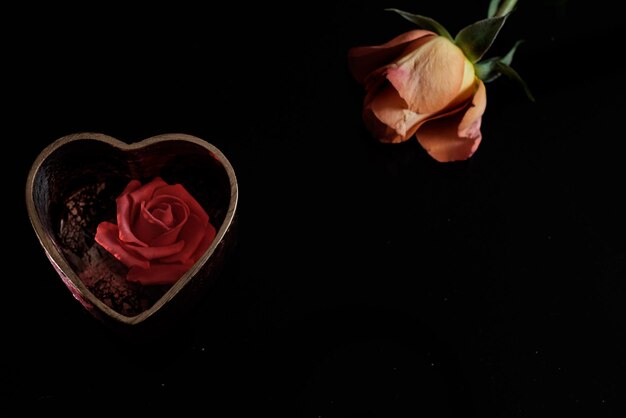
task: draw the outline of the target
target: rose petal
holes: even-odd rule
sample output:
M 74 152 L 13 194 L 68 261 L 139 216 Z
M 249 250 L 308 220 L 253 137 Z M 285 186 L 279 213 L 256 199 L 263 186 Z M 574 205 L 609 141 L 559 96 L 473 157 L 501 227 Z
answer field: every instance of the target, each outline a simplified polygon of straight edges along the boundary
M 155 190 L 168 184 L 159 177 L 155 177 L 154 179 L 142 186 L 133 190 L 128 194 L 123 193 L 116 199 L 117 207 L 117 221 L 120 231 L 120 239 L 125 242 L 134 244 L 138 246 L 147 246 L 146 242 L 141 235 L 137 235 L 135 228 L 135 224 L 141 216 L 142 202 L 146 202 L 151 200 Z
M 163 223 L 164 226 L 169 227 L 185 221 L 189 213 L 189 209 L 186 203 L 182 200 L 178 198 L 169 196 L 156 196 L 146 203 L 146 207 L 157 221 Z M 162 216 L 157 216 L 158 213 L 162 213 Z
M 420 114 L 426 114 L 438 112 L 445 108 L 462 90 L 467 60 L 461 50 L 446 38 L 437 36 L 387 68 L 387 78 L 406 102 L 409 109 Z
M 434 120 L 423 126 L 417 133 L 417 139 L 425 150 L 436 160 L 440 162 L 447 162 L 460 160 L 464 160 L 472 156 L 478 147 L 482 137 L 468 138 L 462 138 L 457 135 L 458 129 L 457 129 L 460 119 L 455 115 L 448 117 Z
M 348 61 L 349 69 L 353 76 L 359 83 L 363 83 L 368 74 L 374 70 L 393 61 L 406 52 L 407 48 L 414 49 L 421 45 L 425 41 L 417 42 L 414 41 L 434 36 L 434 33 L 426 30 L 412 30 L 398 36 L 386 43 L 381 45 L 356 47 L 352 48 L 348 51 Z
M 148 260 L 152 260 L 164 258 L 169 257 L 182 251 L 185 246 L 184 240 L 180 240 L 172 244 L 164 246 L 150 246 L 144 247 L 142 246 L 132 247 L 128 245 L 126 247 L 129 251 L 133 251 Z
M 203 223 L 201 219 L 194 214 L 191 214 L 185 226 L 180 233 L 180 239 L 185 242 L 185 246 L 180 252 L 161 260 L 161 262 L 168 263 L 180 262 L 181 263 L 193 263 L 198 260 L 194 256 L 194 255 L 202 243 L 208 239 L 212 241 L 215 236 L 215 228 L 209 223 Z M 202 251 L 202 253 L 208 248 L 208 244 Z
M 136 180 L 132 180 L 121 195 L 116 199 L 117 209 L 117 223 L 119 227 L 120 240 L 140 246 L 146 246 L 145 242 L 133 232 L 133 226 L 139 216 L 141 209 L 141 202 L 151 199 L 154 190 L 167 184 L 160 177 L 156 177 L 152 181 L 142 186 L 136 187 L 142 183 Z
M 172 209 L 172 205 L 168 203 L 162 203 L 157 206 L 153 208 L 148 208 L 149 213 L 151 213 L 152 217 L 167 228 L 171 228 L 174 224 L 174 214 Z M 155 206 L 151 204 L 150 206 Z
M 386 69 L 382 68 L 371 73 L 366 79 L 365 83 L 365 87 L 366 95 L 364 99 L 364 106 L 368 106 L 371 102 L 380 92 L 382 90 L 389 87 L 390 85 L 389 81 L 386 78 Z
M 205 223 L 208 222 L 209 217 L 204 209 L 200 205 L 193 196 L 191 196 L 188 192 L 183 186 L 179 184 L 173 185 L 168 185 L 161 188 L 155 191 L 154 196 L 172 196 L 180 199 L 185 202 L 188 206 L 191 212 L 199 216 L 204 224 Z
M 472 102 L 465 110 L 449 116 L 429 121 L 419 129 L 416 136 L 423 148 L 436 160 L 442 162 L 447 162 L 466 159 L 472 156 L 477 149 L 482 139 L 480 128 L 482 116 L 486 107 L 486 95 L 484 84 L 480 82 L 476 93 Z
M 140 246 L 145 246 L 146 244 L 135 235 L 132 230 L 132 226 L 134 222 L 134 217 L 131 213 L 135 212 L 133 208 L 133 202 L 129 195 L 125 194 L 126 195 L 121 195 L 116 199 L 117 213 L 117 224 L 119 228 L 119 239 L 124 242 L 131 243 Z
M 149 246 L 159 246 L 170 245 L 174 243 L 180 239 L 180 232 L 185 225 L 188 219 L 189 213 L 187 206 L 184 206 L 185 213 L 185 217 L 181 219 L 177 220 L 176 226 L 172 228 L 168 231 L 160 235 L 149 241 Z
M 146 207 L 146 203 L 144 200 L 140 205 L 141 210 L 134 223 L 131 227 L 132 231 L 136 237 L 145 243 L 171 229 L 166 225 L 165 225 L 159 220 L 154 218 L 154 217 Z
M 367 127 L 380 141 L 390 143 L 397 143 L 406 141 L 416 130 L 419 123 L 426 119 L 428 115 L 421 115 L 412 111 L 407 109 L 406 102 L 400 97 L 395 89 L 390 84 L 386 88 L 379 90 L 375 96 L 371 98 L 365 98 L 370 103 L 365 107 L 364 114 L 364 120 Z
M 136 222 L 132 227 L 135 235 L 150 246 L 156 246 L 171 245 L 177 241 L 181 229 L 186 222 L 189 214 L 189 210 L 186 204 L 177 198 L 171 197 L 165 199 L 171 203 L 178 215 L 174 217 L 178 223 L 172 227 L 164 224 L 159 219 L 155 218 L 147 208 L 156 198 L 149 202 L 147 207 L 143 207 L 145 203 L 142 203 L 142 211 Z
M 147 268 L 149 265 L 148 261 L 138 256 L 134 253 L 129 251 L 119 240 L 119 233 L 118 226 L 109 222 L 101 222 L 98 226 L 96 232 L 95 241 L 99 244 L 115 257 L 128 267 L 138 266 L 139 267 Z
M 468 138 L 476 137 L 481 135 L 480 129 L 482 117 L 486 109 L 487 100 L 486 93 L 486 89 L 484 83 L 480 80 L 478 80 L 478 87 L 473 99 L 472 104 L 468 109 L 459 125 L 459 130 L 458 135 L 461 137 L 470 137 Z
M 163 179 L 159 177 L 155 177 L 155 178 L 141 187 L 128 194 L 132 200 L 134 204 L 138 204 L 144 201 L 147 201 L 151 199 L 155 192 L 157 190 L 168 185 Z
M 154 263 L 145 268 L 139 267 L 134 267 L 130 269 L 127 275 L 127 280 L 134 282 L 138 282 L 144 285 L 166 285 L 175 283 L 178 280 L 188 271 L 191 265 L 177 264 L 162 264 Z
M 205 233 L 203 236 L 203 239 L 196 249 L 195 253 L 193 254 L 191 258 L 196 261 L 200 259 L 210 246 L 214 240 L 216 235 L 216 230 L 214 226 L 209 223 L 206 228 Z
M 119 196 L 129 194 L 133 192 L 141 187 L 141 183 L 139 180 L 133 179 L 127 185 L 124 190 Z

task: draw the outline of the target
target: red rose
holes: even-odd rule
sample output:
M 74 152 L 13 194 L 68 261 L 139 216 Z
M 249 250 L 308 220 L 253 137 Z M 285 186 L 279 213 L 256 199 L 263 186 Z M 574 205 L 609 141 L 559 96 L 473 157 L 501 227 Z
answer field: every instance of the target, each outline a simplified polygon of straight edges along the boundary
M 209 222 L 209 216 L 196 200 L 179 184 L 170 185 L 158 177 L 143 186 L 138 180 L 132 180 L 116 200 L 117 208 L 117 225 L 109 222 L 103 222 L 98 225 L 95 240 L 103 247 L 129 268 L 127 280 L 147 285 L 173 284 L 196 262 L 209 247 L 216 235 L 215 227 Z

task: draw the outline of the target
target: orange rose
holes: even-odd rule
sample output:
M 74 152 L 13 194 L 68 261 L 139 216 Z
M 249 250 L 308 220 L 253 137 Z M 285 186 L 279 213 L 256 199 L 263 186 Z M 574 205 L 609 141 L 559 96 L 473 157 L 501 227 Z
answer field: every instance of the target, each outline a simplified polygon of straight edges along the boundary
M 493 81 L 504 75 L 520 83 L 531 101 L 534 97 L 518 73 L 510 66 L 520 40 L 503 56 L 484 58 L 505 22 L 516 7 L 517 0 L 490 0 L 486 18 L 465 26 L 453 38 L 444 26 L 432 18 L 395 9 L 385 9 L 396 13 L 421 28 L 401 34 L 383 45 L 354 47 L 348 51 L 349 68 L 355 79 L 365 87 L 366 94 L 363 106 L 363 118 L 367 127 L 378 140 L 387 143 L 401 143 L 415 136 L 424 149 L 437 161 L 444 162 L 467 159 L 473 155 L 482 140 L 481 121 L 486 108 L 486 94 L 485 83 Z
M 354 47 L 348 53 L 350 71 L 357 81 L 365 86 L 366 93 L 363 110 L 363 116 L 366 126 L 379 141 L 387 143 L 397 143 L 406 141 L 414 135 L 425 150 L 437 161 L 444 162 L 466 159 L 473 155 L 481 141 L 481 119 L 486 107 L 486 92 L 484 84 L 476 75 L 473 63 L 466 57 L 463 51 L 448 38 L 427 30 L 420 29 L 407 32 L 382 45 Z
M 143 186 L 138 180 L 132 180 L 116 200 L 117 208 L 117 225 L 109 222 L 103 222 L 98 225 L 95 240 L 104 248 L 129 268 L 127 280 L 147 285 L 174 284 L 201 257 L 215 238 L 216 231 L 205 211 L 193 197 L 179 184 L 170 185 L 158 177 Z

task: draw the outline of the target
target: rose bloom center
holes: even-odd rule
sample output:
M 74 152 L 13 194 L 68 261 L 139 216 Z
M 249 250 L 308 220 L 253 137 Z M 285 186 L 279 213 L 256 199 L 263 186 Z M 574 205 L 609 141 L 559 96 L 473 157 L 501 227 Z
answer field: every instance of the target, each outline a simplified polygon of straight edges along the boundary
M 176 197 L 170 196 L 159 196 L 148 203 L 145 207 L 146 211 L 143 213 L 147 215 L 149 221 L 160 224 L 168 229 L 181 223 L 188 217 L 188 208 L 186 204 Z
M 157 237 L 169 231 L 173 233 L 181 228 L 186 222 L 190 213 L 188 205 L 178 198 L 174 196 L 159 196 L 147 202 L 141 202 L 141 214 L 135 230 L 138 237 L 145 242 L 148 243 Z M 175 238 L 174 236 L 169 238 Z

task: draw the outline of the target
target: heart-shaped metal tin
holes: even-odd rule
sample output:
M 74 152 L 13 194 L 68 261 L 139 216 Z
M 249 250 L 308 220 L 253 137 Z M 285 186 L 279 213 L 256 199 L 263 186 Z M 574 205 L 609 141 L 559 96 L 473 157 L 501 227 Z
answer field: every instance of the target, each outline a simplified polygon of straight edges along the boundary
M 231 164 L 218 148 L 195 136 L 177 133 L 159 135 L 137 142 L 128 144 L 101 133 L 81 132 L 60 138 L 44 149 L 35 160 L 28 175 L 26 187 L 26 205 L 31 224 L 48 258 L 71 293 L 90 313 L 107 324 L 118 328 L 131 329 L 160 328 L 164 325 L 169 325 L 192 305 L 221 272 L 227 255 L 234 243 L 238 189 L 237 180 Z M 172 286 L 156 287 L 125 283 L 119 262 L 103 253 L 94 240 L 96 224 L 115 215 L 115 198 L 131 179 L 146 180 L 160 175 L 167 183 L 182 183 L 205 209 L 217 231 L 214 241 L 197 262 Z

